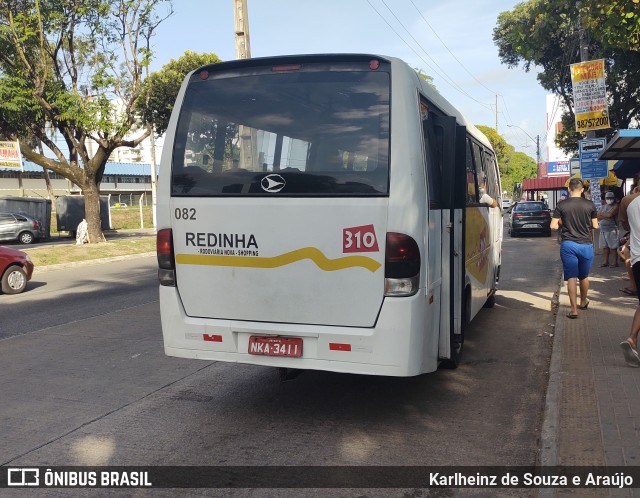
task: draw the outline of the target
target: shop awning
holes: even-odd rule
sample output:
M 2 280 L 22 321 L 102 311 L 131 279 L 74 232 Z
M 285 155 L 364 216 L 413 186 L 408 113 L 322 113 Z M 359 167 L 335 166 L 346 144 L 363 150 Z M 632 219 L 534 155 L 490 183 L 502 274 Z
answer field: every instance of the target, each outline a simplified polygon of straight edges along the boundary
M 602 152 L 598 158 L 602 160 L 640 159 L 640 129 L 619 130 Z
M 571 177 L 567 176 L 555 177 L 544 178 L 540 179 L 528 179 L 523 181 L 523 191 L 545 191 L 561 189 L 565 189 L 565 183 Z

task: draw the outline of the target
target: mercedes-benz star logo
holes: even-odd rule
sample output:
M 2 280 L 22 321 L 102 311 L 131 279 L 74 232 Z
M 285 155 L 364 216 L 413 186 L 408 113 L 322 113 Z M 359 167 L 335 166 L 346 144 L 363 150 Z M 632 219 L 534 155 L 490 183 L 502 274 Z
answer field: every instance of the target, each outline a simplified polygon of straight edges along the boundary
M 264 191 L 271 193 L 276 193 L 280 191 L 285 187 L 286 183 L 283 177 L 277 174 L 271 174 L 264 177 L 261 181 L 261 186 Z

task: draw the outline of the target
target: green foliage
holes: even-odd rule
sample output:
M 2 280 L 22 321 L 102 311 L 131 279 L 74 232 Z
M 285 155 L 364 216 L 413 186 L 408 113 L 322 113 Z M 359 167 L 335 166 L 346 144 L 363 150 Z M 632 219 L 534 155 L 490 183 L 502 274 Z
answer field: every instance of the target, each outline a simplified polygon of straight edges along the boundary
M 640 50 L 640 0 L 581 0 L 581 12 L 586 24 L 592 31 L 597 39 L 602 43 L 620 49 L 635 51 Z
M 527 72 L 534 67 L 541 69 L 537 77 L 543 88 L 560 96 L 570 112 L 562 119 L 566 129 L 559 135 L 559 144 L 564 151 L 570 154 L 577 150 L 577 139 L 580 135 L 575 133 L 572 89 L 569 66 L 580 61 L 579 41 L 580 37 L 579 13 L 586 27 L 585 37 L 589 42 L 589 59 L 604 59 L 606 68 L 606 86 L 608 94 L 609 112 L 612 129 L 596 132 L 596 136 L 611 136 L 616 129 L 628 128 L 640 118 L 640 91 L 637 83 L 640 79 L 640 51 L 637 43 L 620 43 L 621 38 L 629 42 L 627 24 L 633 24 L 637 27 L 638 2 L 634 0 L 588 0 L 582 2 L 582 11 L 578 12 L 577 3 L 569 0 L 530 0 L 515 6 L 513 10 L 501 13 L 494 31 L 493 38 L 498 47 L 500 60 L 511 68 L 521 64 Z M 627 21 L 622 23 L 622 12 Z
M 502 175 L 503 183 L 502 181 L 503 189 L 510 193 L 513 189 L 514 183 L 522 183 L 524 179 L 530 179 L 538 177 L 538 169 L 535 160 L 524 153 L 520 152 L 513 152 L 507 165 L 507 171 Z
M 420 78 L 421 78 L 426 81 L 431 88 L 436 91 L 438 91 L 437 88 L 433 82 L 433 77 L 425 73 L 422 69 L 414 68 L 418 74 Z
M 482 131 L 490 142 L 496 154 L 501 177 L 502 189 L 508 192 L 512 191 L 514 183 L 520 183 L 525 179 L 536 178 L 538 173 L 536 162 L 529 156 L 521 152 L 516 152 L 513 146 L 507 143 L 505 139 L 493 128 L 481 125 L 475 125 L 481 131 Z
M 134 138 L 128 138 L 128 134 L 136 129 L 138 118 L 134 110 L 134 104 L 142 92 L 143 71 L 149 62 L 151 37 L 159 24 L 173 12 L 171 0 L 38 0 L 0 1 L 0 137 L 8 139 L 20 139 L 22 156 L 28 160 L 63 176 L 84 190 L 90 238 L 101 239 L 98 197 L 99 186 L 106 162 L 113 149 L 124 146 L 135 147 L 150 133 L 145 131 Z M 39 152 L 41 142 L 53 152 L 55 160 Z M 53 133 L 66 141 L 66 147 L 61 148 L 50 138 Z M 97 150 L 91 157 L 89 150 Z
M 562 129 L 556 134 L 556 144 L 569 155 L 574 156 L 578 156 L 578 141 L 584 138 L 583 134 L 575 131 L 575 123 L 574 114 L 566 112 L 561 115 Z
M 166 131 L 172 110 L 181 85 L 186 75 L 193 70 L 206 65 L 221 62 L 215 53 L 206 53 L 200 54 L 187 50 L 183 56 L 164 65 L 161 70 L 150 74 L 149 78 L 145 82 L 142 92 L 136 103 L 136 108 L 145 123 L 152 125 L 156 134 L 161 135 Z
M 477 125 L 476 127 L 488 138 L 496 154 L 497 160 L 499 165 L 507 163 L 513 151 L 513 148 L 506 141 L 495 129 L 487 126 Z
M 85 0 L 78 2 L 63 0 L 42 0 L 38 2 L 3 2 L 0 6 L 0 91 L 2 95 L 0 133 L 5 137 L 42 140 L 57 155 L 57 161 L 51 162 L 25 151 L 28 159 L 47 167 L 78 183 L 81 176 L 73 168 L 88 170 L 97 172 L 113 149 L 132 144 L 124 136 L 134 128 L 137 119 L 131 108 L 142 89 L 142 70 L 148 64 L 150 39 L 161 18 L 153 12 L 162 4 L 172 5 L 168 0 Z M 64 138 L 69 146 L 69 155 L 57 148 L 47 135 L 53 130 Z M 86 154 L 87 140 L 96 141 L 101 151 L 95 162 Z M 111 103 L 117 99 L 122 105 L 116 110 Z

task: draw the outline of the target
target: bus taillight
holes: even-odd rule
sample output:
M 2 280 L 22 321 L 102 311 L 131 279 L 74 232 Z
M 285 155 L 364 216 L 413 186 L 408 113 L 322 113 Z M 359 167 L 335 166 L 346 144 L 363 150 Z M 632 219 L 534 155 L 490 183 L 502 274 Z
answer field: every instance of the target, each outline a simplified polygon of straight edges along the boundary
M 172 229 L 162 229 L 157 232 L 157 244 L 156 242 L 158 264 L 159 268 L 158 273 L 158 277 L 161 285 L 166 286 L 175 286 L 175 270 L 172 237 Z
M 415 240 L 408 235 L 391 232 L 386 235 L 385 270 L 385 296 L 410 296 L 417 293 L 419 286 L 419 277 L 421 261 L 419 248 Z

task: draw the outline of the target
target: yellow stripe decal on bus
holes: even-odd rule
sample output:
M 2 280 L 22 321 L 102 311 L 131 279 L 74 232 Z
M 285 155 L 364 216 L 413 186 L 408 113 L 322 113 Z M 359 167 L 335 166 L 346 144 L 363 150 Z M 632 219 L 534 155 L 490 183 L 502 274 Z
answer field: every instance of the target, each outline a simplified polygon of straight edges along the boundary
M 233 256 L 180 254 L 176 255 L 176 262 L 179 264 L 240 267 L 263 268 L 274 268 L 287 265 L 305 259 L 310 259 L 321 269 L 325 271 L 334 271 L 354 267 L 362 267 L 374 273 L 383 265 L 371 258 L 363 256 L 349 256 L 330 260 L 319 249 L 312 247 L 307 247 L 277 256 L 271 257 L 255 257 Z

